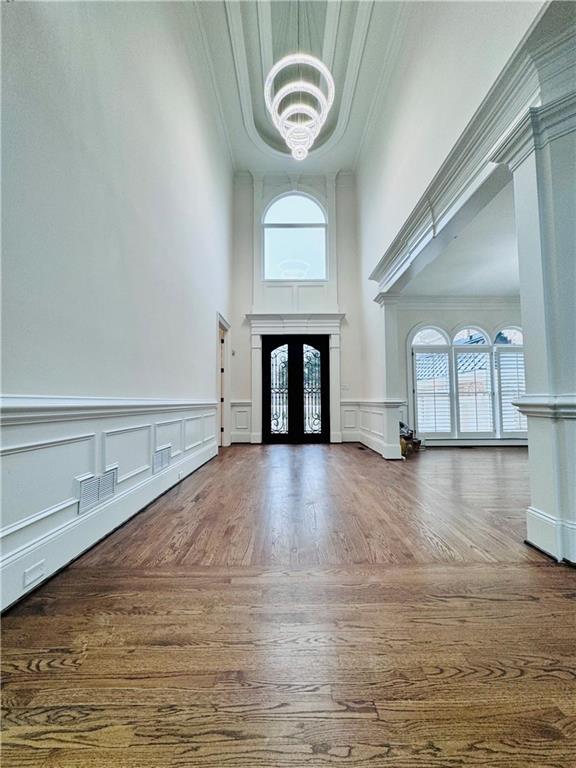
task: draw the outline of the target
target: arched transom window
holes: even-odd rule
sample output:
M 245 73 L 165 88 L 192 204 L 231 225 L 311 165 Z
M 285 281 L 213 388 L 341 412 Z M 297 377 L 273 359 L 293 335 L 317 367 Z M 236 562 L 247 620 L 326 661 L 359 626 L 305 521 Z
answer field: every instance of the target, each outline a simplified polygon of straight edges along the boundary
M 495 333 L 493 342 L 486 332 L 476 327 L 466 327 L 455 333 L 451 341 L 445 332 L 433 327 L 420 328 L 412 337 L 412 352 L 415 418 L 417 430 L 424 436 L 461 438 L 472 437 L 520 437 L 527 431 L 526 419 L 512 403 L 525 393 L 523 338 L 521 329 L 506 327 Z
M 292 193 L 275 200 L 266 211 L 263 222 L 264 232 L 264 280 L 306 281 L 327 280 L 326 258 L 326 241 L 327 227 L 325 214 L 320 205 L 306 194 Z

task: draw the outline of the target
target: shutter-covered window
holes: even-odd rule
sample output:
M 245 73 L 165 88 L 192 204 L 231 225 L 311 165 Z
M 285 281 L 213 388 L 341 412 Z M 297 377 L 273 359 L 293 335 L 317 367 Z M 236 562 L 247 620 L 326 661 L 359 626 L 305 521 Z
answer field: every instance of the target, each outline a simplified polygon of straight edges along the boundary
M 465 351 L 456 350 L 456 374 L 459 427 L 460 433 L 494 433 L 494 426 L 492 396 L 492 387 L 491 354 L 487 351 Z
M 498 373 L 501 425 L 502 434 L 525 432 L 527 428 L 527 418 L 511 403 L 525 393 L 524 353 L 521 349 L 497 349 L 496 362 Z
M 449 351 L 418 351 L 414 350 L 414 370 L 417 419 L 417 428 L 420 433 L 430 434 L 439 433 L 451 433 L 452 429 L 449 360 Z

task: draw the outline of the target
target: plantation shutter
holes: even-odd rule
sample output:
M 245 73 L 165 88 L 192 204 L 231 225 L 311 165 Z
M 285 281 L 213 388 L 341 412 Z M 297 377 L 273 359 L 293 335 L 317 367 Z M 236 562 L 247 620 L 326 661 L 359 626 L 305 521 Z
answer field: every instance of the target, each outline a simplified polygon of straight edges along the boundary
M 456 365 L 457 397 L 460 433 L 494 433 L 492 388 L 491 356 L 489 351 L 458 351 L 456 353 Z
M 498 372 L 501 425 L 502 434 L 527 432 L 527 418 L 511 403 L 525 393 L 524 351 L 509 349 L 498 349 L 496 361 Z
M 425 434 L 446 433 L 451 433 L 452 429 L 449 363 L 449 351 L 414 351 L 414 372 L 417 427 L 418 431 Z

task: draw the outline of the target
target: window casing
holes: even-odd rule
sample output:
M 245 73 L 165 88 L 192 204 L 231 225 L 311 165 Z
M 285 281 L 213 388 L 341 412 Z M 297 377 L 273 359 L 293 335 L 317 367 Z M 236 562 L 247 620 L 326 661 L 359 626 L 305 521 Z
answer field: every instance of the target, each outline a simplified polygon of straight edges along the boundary
M 299 193 L 290 193 L 275 200 L 266 210 L 263 221 L 263 273 L 265 281 L 280 281 L 297 282 L 324 281 L 328 280 L 327 267 L 327 229 L 326 216 L 320 205 L 310 196 Z
M 411 348 L 415 425 L 419 434 L 425 437 L 451 439 L 525 438 L 527 429 L 526 418 L 511 403 L 525 392 L 523 343 L 522 332 L 515 328 L 506 328 L 496 332 L 494 344 L 483 330 L 471 327 L 460 330 L 450 339 L 445 332 L 436 328 L 428 327 L 419 330 L 413 337 Z

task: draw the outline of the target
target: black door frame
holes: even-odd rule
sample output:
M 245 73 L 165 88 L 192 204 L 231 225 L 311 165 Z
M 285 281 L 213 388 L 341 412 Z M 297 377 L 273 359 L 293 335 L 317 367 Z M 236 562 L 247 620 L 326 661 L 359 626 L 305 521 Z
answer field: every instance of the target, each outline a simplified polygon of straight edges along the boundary
M 329 363 L 329 335 L 262 335 L 262 442 L 267 443 L 330 443 L 330 386 Z M 317 348 L 320 353 L 321 403 L 321 433 L 304 434 L 303 358 L 302 348 L 305 343 Z M 271 434 L 271 363 L 270 354 L 276 347 L 288 344 L 288 363 L 289 367 L 288 382 L 288 434 Z

